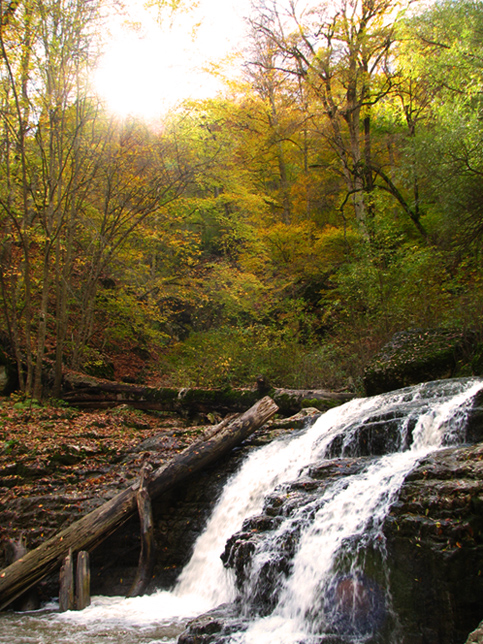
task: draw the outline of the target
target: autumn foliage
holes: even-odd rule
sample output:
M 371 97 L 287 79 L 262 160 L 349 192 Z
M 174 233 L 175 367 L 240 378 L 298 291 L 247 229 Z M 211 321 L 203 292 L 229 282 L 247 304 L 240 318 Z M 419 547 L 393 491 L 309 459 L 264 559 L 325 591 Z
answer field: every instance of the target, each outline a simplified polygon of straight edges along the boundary
M 165 117 L 162 126 L 151 130 L 144 122 L 113 120 L 93 96 L 88 80 L 93 61 L 90 52 L 99 31 L 97 2 L 71 4 L 32 0 L 5 11 L 0 33 L 2 76 L 0 86 L 0 321 L 4 344 L 17 372 L 19 389 L 35 398 L 60 391 L 63 370 L 68 367 L 111 378 L 179 385 L 250 385 L 261 372 L 278 386 L 344 388 L 359 392 L 363 365 L 396 331 L 416 327 L 473 330 L 480 342 L 483 313 L 481 183 L 483 160 L 481 153 L 481 6 L 466 0 L 454 0 L 402 12 L 392 0 L 317 5 L 305 14 L 261 2 L 253 11 L 244 80 L 227 85 L 226 95 L 203 101 L 189 101 Z

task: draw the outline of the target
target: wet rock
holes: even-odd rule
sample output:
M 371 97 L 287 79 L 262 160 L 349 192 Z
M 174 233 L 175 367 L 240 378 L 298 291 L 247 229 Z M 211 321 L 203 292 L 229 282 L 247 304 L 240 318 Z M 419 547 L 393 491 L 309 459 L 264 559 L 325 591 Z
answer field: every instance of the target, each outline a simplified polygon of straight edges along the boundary
M 410 643 L 433 642 L 440 644 L 456 644 L 465 640 L 469 632 L 477 626 L 483 616 L 483 610 L 480 599 L 483 595 L 483 443 L 474 446 L 446 449 L 422 460 L 406 480 L 385 524 L 384 531 L 387 541 L 388 560 L 390 564 L 390 582 L 393 601 L 406 641 Z
M 269 614 L 276 604 L 283 582 L 291 572 L 293 558 L 298 546 L 301 531 L 323 502 L 322 496 L 325 489 L 336 480 L 348 475 L 360 472 L 367 463 L 367 459 L 345 459 L 341 458 L 323 462 L 307 471 L 303 476 L 292 483 L 280 487 L 277 494 L 270 495 L 266 500 L 262 514 L 248 519 L 243 523 L 242 529 L 230 538 L 221 557 L 224 565 L 235 572 L 236 584 L 245 604 L 255 613 L 263 615 Z M 263 550 L 262 563 L 255 563 L 255 558 Z M 268 536 L 272 544 L 268 552 L 266 547 Z M 297 515 L 297 521 L 284 521 Z
M 472 408 L 466 426 L 466 441 L 470 443 L 475 443 L 483 440 L 483 391 L 479 391 L 476 395 L 474 399 Z
M 407 449 L 412 439 L 412 434 L 416 421 L 409 421 L 406 432 L 403 436 L 400 427 L 400 420 L 406 416 L 405 410 L 371 417 L 355 427 L 352 433 L 350 426 L 345 435 L 338 435 L 328 447 L 327 456 L 332 457 L 342 456 L 346 457 L 363 456 L 378 456 Z
M 466 641 L 465 644 L 483 644 L 483 621 L 478 627 L 478 628 L 471 632 Z
M 28 590 L 17 598 L 12 604 L 12 608 L 17 611 L 22 612 L 36 610 L 40 607 L 39 595 L 35 587 Z M 5 551 L 5 559 L 8 565 L 24 557 L 28 552 L 25 535 L 21 535 L 17 540 L 11 540 L 6 544 Z
M 386 564 L 391 601 L 388 612 L 397 614 L 398 637 L 406 644 L 457 644 L 464 642 L 472 629 L 477 629 L 467 643 L 483 643 L 482 629 L 477 628 L 483 615 L 483 610 L 480 599 L 483 595 L 483 444 L 443 449 L 422 460 L 406 479 L 384 525 L 386 563 L 374 559 L 375 570 Z M 277 518 L 307 511 L 307 517 L 319 507 L 321 494 L 327 485 L 342 476 L 356 473 L 367 465 L 367 458 L 340 459 L 315 465 L 296 483 L 285 486 L 267 500 L 262 514 L 244 522 L 243 529 L 228 540 L 222 558 L 226 566 L 234 569 L 238 588 L 248 611 L 253 615 L 268 615 L 277 603 L 281 584 L 290 572 L 292 558 L 298 546 L 300 531 L 295 524 L 290 528 L 281 530 Z M 377 644 L 393 644 L 395 627 L 392 622 L 379 631 Z M 346 644 L 344 633 L 324 634 L 318 644 L 333 642 Z M 257 554 L 263 550 L 266 556 L 262 563 L 256 563 Z M 268 535 L 273 544 L 268 553 L 265 540 Z M 224 642 L 222 638 L 205 641 Z M 371 561 L 370 551 L 365 559 Z
M 179 636 L 177 644 L 217 644 L 228 640 L 231 633 L 243 631 L 246 627 L 239 615 L 236 605 L 230 604 L 225 604 L 220 606 L 209 612 L 198 617 L 189 623 L 187 629 Z

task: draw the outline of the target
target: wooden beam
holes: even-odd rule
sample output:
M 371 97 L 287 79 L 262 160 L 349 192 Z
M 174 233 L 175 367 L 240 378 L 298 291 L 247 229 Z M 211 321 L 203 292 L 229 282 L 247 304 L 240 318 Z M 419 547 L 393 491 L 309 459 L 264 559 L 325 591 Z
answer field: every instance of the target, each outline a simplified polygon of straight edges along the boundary
M 62 564 L 60 571 L 59 580 L 60 589 L 59 590 L 59 611 L 63 612 L 75 609 L 74 586 L 74 567 L 72 549 L 70 549 Z

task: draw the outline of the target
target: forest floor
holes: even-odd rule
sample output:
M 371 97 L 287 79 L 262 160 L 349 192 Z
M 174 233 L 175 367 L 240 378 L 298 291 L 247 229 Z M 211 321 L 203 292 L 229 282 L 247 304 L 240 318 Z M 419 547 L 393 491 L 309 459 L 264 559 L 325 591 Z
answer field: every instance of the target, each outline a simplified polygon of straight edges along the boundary
M 7 540 L 24 535 L 30 550 L 72 521 L 76 513 L 84 514 L 127 487 L 138 475 L 143 464 L 147 459 L 154 468 L 159 467 L 199 437 L 207 427 L 189 426 L 180 416 L 158 413 L 146 413 L 122 406 L 102 411 L 80 411 L 75 408 L 33 404 L 12 397 L 0 399 L 0 569 L 3 565 L 3 548 Z M 156 436 L 156 449 L 144 448 L 143 442 Z

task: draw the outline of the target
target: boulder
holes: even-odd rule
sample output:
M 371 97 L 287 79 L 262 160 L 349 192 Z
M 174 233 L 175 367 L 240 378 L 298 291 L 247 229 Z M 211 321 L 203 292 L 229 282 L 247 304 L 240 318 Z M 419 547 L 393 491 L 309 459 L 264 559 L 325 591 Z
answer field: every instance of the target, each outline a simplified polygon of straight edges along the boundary
M 478 342 L 476 333 L 453 330 L 434 329 L 430 330 L 415 329 L 396 333 L 387 345 L 370 361 L 364 372 L 363 383 L 366 395 L 371 396 L 423 382 L 460 376 L 479 375 L 483 374 L 483 345 Z
M 465 644 L 483 644 L 483 621 L 478 627 L 478 628 L 471 632 L 466 641 Z
M 483 593 L 483 443 L 475 445 L 441 450 L 422 460 L 407 478 L 387 519 L 384 530 L 390 570 L 390 582 L 393 604 L 405 637 L 404 641 L 410 643 L 437 642 L 441 644 L 457 644 L 465 641 L 471 631 L 477 627 L 483 615 L 481 600 Z
M 423 459 L 407 477 L 384 525 L 385 549 L 386 555 L 382 561 L 368 553 L 367 561 L 372 568 L 371 575 L 380 577 L 379 583 L 389 582 L 391 605 L 388 615 L 398 615 L 382 626 L 377 639 L 378 644 L 391 644 L 396 639 L 407 644 L 464 644 L 478 644 L 483 641 L 483 627 L 478 626 L 483 616 L 481 600 L 483 593 L 483 443 L 470 446 L 445 448 Z M 300 479 L 267 499 L 263 513 L 246 521 L 241 530 L 230 538 L 222 556 L 225 566 L 233 569 L 246 611 L 263 615 L 270 614 L 277 602 L 280 590 L 280 573 L 287 572 L 299 538 L 297 531 L 277 532 L 281 517 L 289 517 L 306 507 L 315 508 L 323 490 L 338 478 L 358 472 L 367 462 L 367 457 L 332 459 L 312 468 Z M 206 633 L 204 621 L 192 625 L 185 644 L 230 641 L 226 634 L 237 621 L 232 614 L 226 621 L 218 614 L 216 622 L 210 621 L 211 633 Z M 253 557 L 261 541 L 271 534 L 277 533 L 277 556 L 269 558 L 257 571 L 257 578 L 247 579 Z
M 231 604 L 222 604 L 222 605 L 196 618 L 189 623 L 186 629 L 178 638 L 177 644 L 215 644 L 220 641 L 229 640 L 232 633 L 243 631 L 246 627 L 243 622 L 243 618 L 239 616 L 237 608 Z

